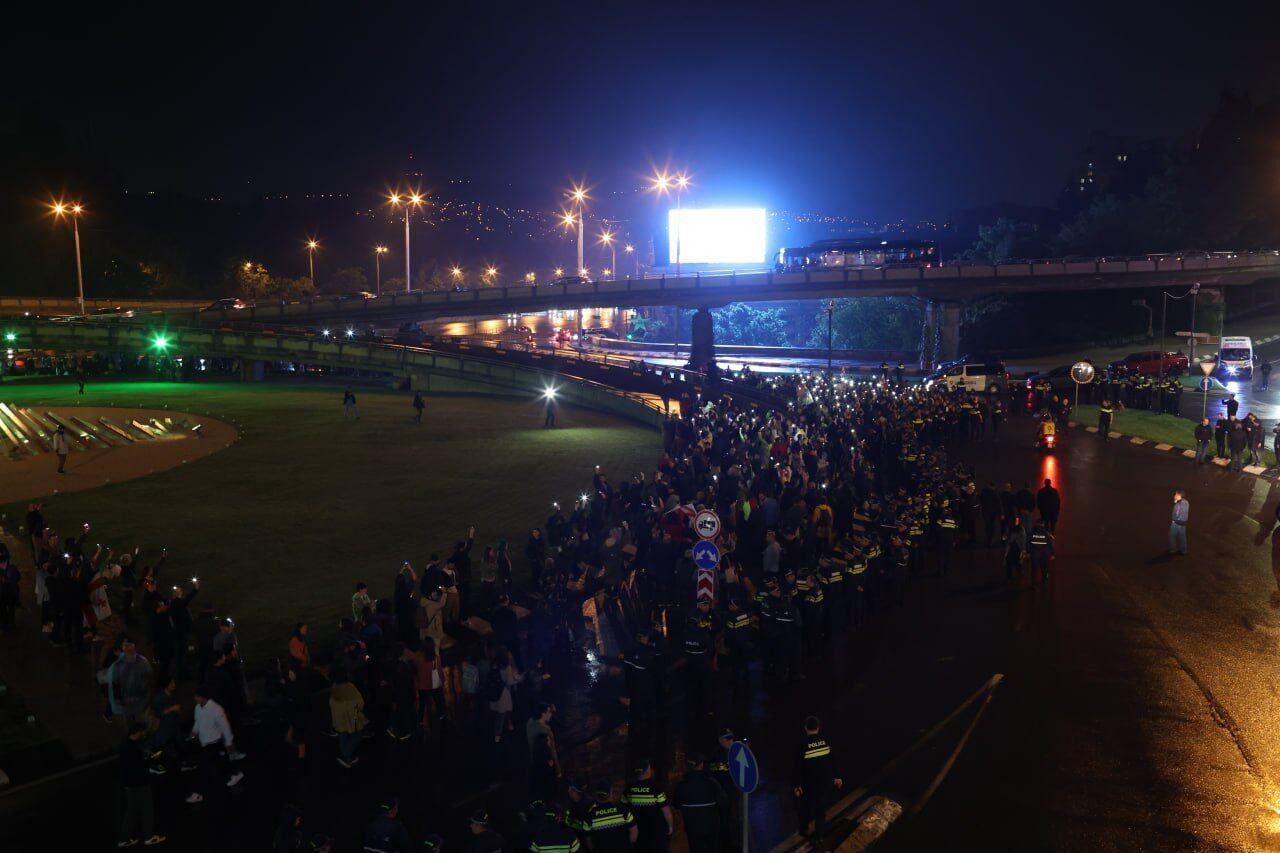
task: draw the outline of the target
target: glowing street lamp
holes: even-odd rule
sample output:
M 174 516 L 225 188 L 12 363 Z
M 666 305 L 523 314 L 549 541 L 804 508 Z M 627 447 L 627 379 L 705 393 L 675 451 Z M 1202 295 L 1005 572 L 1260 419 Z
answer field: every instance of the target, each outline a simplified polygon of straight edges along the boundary
M 638 271 L 638 256 L 635 255 L 635 247 L 631 244 L 626 244 L 624 247 L 624 252 L 628 255 L 632 256 L 634 263 L 634 277 L 638 279 L 639 278 Z
M 563 276 L 564 272 L 563 268 L 558 267 L 553 270 L 555 277 L 559 278 Z
M 311 238 L 306 241 L 306 245 L 308 250 L 309 262 L 309 270 L 310 280 L 313 286 L 315 285 L 314 260 L 314 255 L 319 245 L 317 240 Z
M 490 266 L 485 269 L 484 276 L 486 283 L 491 284 L 498 273 L 498 269 L 494 266 Z
M 86 313 L 82 267 L 80 241 L 78 230 L 78 220 L 84 212 L 84 206 L 79 203 L 66 203 L 59 201 L 50 204 L 51 213 L 58 219 L 66 217 L 72 219 L 78 284 L 78 299 L 79 311 L 82 316 Z
M 673 176 L 663 172 L 652 177 L 652 189 L 662 195 L 674 191 L 677 202 L 676 253 L 676 274 L 678 278 L 681 273 L 681 248 L 682 224 L 680 212 L 682 208 L 682 197 L 691 185 L 691 180 L 685 172 Z
M 379 296 L 381 295 L 380 276 L 380 263 L 382 255 L 388 252 L 388 248 L 380 245 L 375 247 L 376 292 Z
M 403 205 L 404 211 L 405 241 L 405 279 L 406 293 L 411 291 L 410 231 L 410 208 L 421 208 L 425 203 L 425 198 L 419 193 L 415 192 L 405 196 L 395 193 L 389 194 L 388 199 L 393 208 Z
M 581 185 L 575 185 L 568 195 L 573 204 L 573 210 L 577 215 L 577 225 L 578 229 L 577 240 L 577 266 L 580 271 L 584 268 L 584 244 L 585 204 L 589 197 L 587 188 Z M 573 225 L 571 215 L 566 215 L 565 225 Z
M 531 271 L 525 274 L 525 281 L 531 285 L 535 283 L 536 279 L 536 274 Z
M 599 240 L 602 244 L 608 246 L 611 252 L 611 263 L 610 270 L 604 271 L 603 275 L 607 277 L 612 271 L 616 271 L 617 266 L 616 261 L 616 245 L 614 241 L 614 233 L 607 229 L 601 233 Z

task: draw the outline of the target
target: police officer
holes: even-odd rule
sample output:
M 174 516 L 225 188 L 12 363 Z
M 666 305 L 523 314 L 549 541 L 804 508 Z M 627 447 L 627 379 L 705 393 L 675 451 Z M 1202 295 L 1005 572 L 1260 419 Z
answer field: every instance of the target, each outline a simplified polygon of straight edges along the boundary
M 687 759 L 687 773 L 677 786 L 674 798 L 681 811 L 688 849 L 692 853 L 720 853 L 719 835 L 727 803 L 727 796 L 721 786 L 706 773 L 704 756 L 692 753 Z
M 364 838 L 364 852 L 369 853 L 406 853 L 412 849 L 410 836 L 405 826 L 398 818 L 398 798 L 393 796 L 385 799 L 380 803 L 379 813 L 366 828 Z
M 780 585 L 771 587 L 768 602 L 768 613 L 775 630 L 774 649 L 775 660 L 774 672 L 783 681 L 796 680 L 803 677 L 799 670 L 800 646 L 800 615 L 794 600 L 793 587 L 784 588 Z
M 816 574 L 808 573 L 799 580 L 800 604 L 805 654 L 815 657 L 823 652 L 823 646 L 821 642 L 824 606 L 824 590 Z
M 833 790 L 841 789 L 843 782 L 837 769 L 831 746 L 821 732 L 821 722 L 817 716 L 808 716 L 804 722 L 804 737 L 798 750 L 793 771 L 793 792 L 796 798 L 801 835 L 809 836 L 810 823 L 814 826 L 814 835 L 819 836 L 824 832 L 826 824 L 826 810 Z
M 529 846 L 530 853 L 577 853 L 582 848 L 576 833 L 565 824 L 565 810 L 558 804 L 547 809 L 547 816 L 533 829 Z
M 688 682 L 688 691 L 692 719 L 697 721 L 709 713 L 708 695 L 713 674 L 713 661 L 715 653 L 715 637 L 719 630 L 719 621 L 711 609 L 712 601 L 708 598 L 703 598 L 698 601 L 695 612 L 689 616 L 686 622 L 683 642 Z
M 656 657 L 651 642 L 648 629 L 637 632 L 634 643 L 623 659 L 624 671 L 624 687 L 629 702 L 631 723 L 645 723 L 652 714 L 656 699 L 654 672 Z
M 954 546 L 958 525 L 951 506 L 950 499 L 942 499 L 937 520 L 936 537 L 939 575 L 945 580 L 949 570 L 952 550 Z
M 1104 399 L 1099 409 L 1099 418 L 1098 431 L 1103 440 L 1108 440 L 1111 428 L 1114 411 L 1110 400 Z
M 655 784 L 652 766 L 648 760 L 640 760 L 635 768 L 635 780 L 624 789 L 622 803 L 633 811 L 639 832 L 637 849 L 646 853 L 664 853 L 668 850 L 670 837 L 673 831 L 673 818 L 671 809 L 664 791 Z
M 471 839 L 468 848 L 472 853 L 502 853 L 506 846 L 504 839 L 489 827 L 489 815 L 483 808 L 473 814 L 470 821 Z
M 1054 559 L 1054 537 L 1046 525 L 1043 519 L 1036 522 L 1028 538 L 1028 547 L 1032 566 L 1031 581 L 1035 587 L 1037 570 L 1042 580 L 1047 584 L 1050 560 Z
M 593 853 L 627 853 L 636 842 L 639 832 L 633 813 L 627 806 L 613 802 L 611 785 L 604 781 L 595 788 L 595 803 L 587 810 L 584 828 L 589 845 Z
M 588 795 L 588 782 L 584 777 L 576 776 L 570 779 L 567 785 L 567 794 L 569 802 L 568 808 L 564 819 L 566 826 L 577 832 L 584 842 L 587 838 L 587 819 L 591 804 Z
M 748 697 L 750 689 L 750 671 L 749 666 L 751 621 L 744 596 L 727 596 L 723 638 L 731 673 L 732 697 L 735 703 L 745 702 Z

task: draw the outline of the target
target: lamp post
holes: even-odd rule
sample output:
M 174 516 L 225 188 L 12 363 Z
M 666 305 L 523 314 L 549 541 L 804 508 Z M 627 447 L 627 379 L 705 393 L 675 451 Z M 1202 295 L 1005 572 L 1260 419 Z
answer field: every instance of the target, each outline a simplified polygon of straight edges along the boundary
M 676 278 L 681 277 L 681 247 L 682 225 L 681 216 L 683 192 L 692 184 L 687 174 L 681 173 L 673 177 L 665 172 L 661 172 L 653 177 L 651 188 L 661 195 L 665 195 L 674 187 L 677 200 L 676 236 Z M 675 331 L 673 353 L 678 356 L 679 348 L 679 330 L 680 322 L 678 305 L 674 310 L 674 321 Z
M 628 255 L 632 256 L 634 263 L 634 273 L 633 277 L 638 279 L 638 257 L 635 256 L 635 247 L 631 244 L 624 245 L 624 252 Z
M 388 199 L 393 208 L 403 206 L 404 210 L 405 254 L 405 282 L 406 292 L 410 292 L 412 288 L 411 283 L 410 234 L 410 208 L 420 208 L 425 202 L 423 196 L 416 192 L 403 197 L 396 193 L 389 194 Z
M 617 263 L 616 262 L 616 246 L 613 232 L 609 230 L 604 230 L 600 236 L 600 242 L 608 247 L 611 252 L 611 265 L 612 277 L 616 278 Z
M 309 264 L 309 275 L 312 286 L 315 287 L 314 258 L 315 252 L 318 247 L 318 241 L 313 238 L 307 240 L 306 245 L 308 250 Z
M 388 252 L 387 247 L 379 245 L 375 247 L 375 267 L 376 273 L 375 277 L 376 283 L 376 291 L 377 295 L 381 296 L 380 273 L 380 263 L 382 255 Z
M 569 195 L 573 205 L 572 209 L 576 216 L 578 232 L 577 237 L 577 267 L 579 275 L 585 276 L 584 247 L 585 205 L 588 195 L 586 187 L 579 185 L 575 185 Z
M 1160 361 L 1158 378 L 1162 380 L 1164 375 L 1165 345 L 1167 308 L 1167 301 L 1172 298 L 1178 300 L 1192 296 L 1191 337 L 1190 351 L 1192 360 L 1194 356 L 1194 325 L 1195 297 L 1199 290 L 1199 283 L 1195 283 L 1186 293 L 1176 296 L 1166 291 L 1162 291 L 1162 316 L 1161 345 L 1159 357 Z
M 61 202 L 56 202 L 50 205 L 53 215 L 58 218 L 69 217 L 73 225 L 74 244 L 77 274 L 79 311 L 82 316 L 86 313 L 82 267 L 80 240 L 78 232 L 78 220 L 84 211 L 83 205 L 77 202 L 69 204 Z
M 463 270 L 457 266 L 451 268 L 450 273 L 455 287 L 459 287 L 463 279 L 464 275 Z

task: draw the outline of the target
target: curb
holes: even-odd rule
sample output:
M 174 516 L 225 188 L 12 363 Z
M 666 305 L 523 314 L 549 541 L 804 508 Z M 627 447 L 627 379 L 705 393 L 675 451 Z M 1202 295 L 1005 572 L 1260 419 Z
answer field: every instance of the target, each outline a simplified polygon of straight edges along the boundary
M 1138 436 L 1133 436 L 1113 431 L 1108 433 L 1108 439 L 1125 440 L 1134 445 L 1151 447 L 1156 450 L 1194 459 L 1196 452 L 1192 449 L 1183 449 L 1164 443 L 1158 443 L 1150 439 Z M 1271 481 L 1280 480 L 1280 468 L 1266 468 L 1262 466 L 1245 465 L 1242 470 L 1243 473 Z M 1089 433 L 1098 434 L 1097 426 L 1086 425 L 1070 419 L 1067 424 L 1073 428 L 1082 429 Z M 1215 465 L 1222 468 L 1228 468 L 1229 460 L 1214 457 L 1210 461 Z M 1274 339 L 1280 339 L 1278 334 Z

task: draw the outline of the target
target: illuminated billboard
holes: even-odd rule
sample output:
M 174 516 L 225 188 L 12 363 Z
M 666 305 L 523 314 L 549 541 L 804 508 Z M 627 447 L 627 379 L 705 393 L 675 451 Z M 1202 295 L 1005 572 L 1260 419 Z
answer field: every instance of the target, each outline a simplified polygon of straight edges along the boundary
M 766 256 L 766 212 L 764 208 L 684 208 L 669 210 L 670 263 L 695 264 L 763 264 Z

